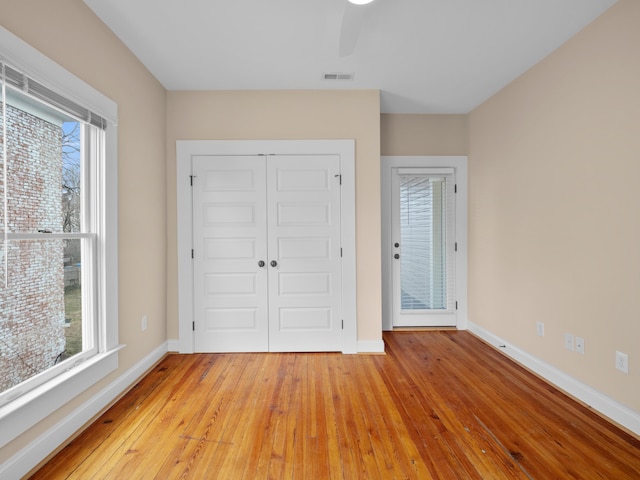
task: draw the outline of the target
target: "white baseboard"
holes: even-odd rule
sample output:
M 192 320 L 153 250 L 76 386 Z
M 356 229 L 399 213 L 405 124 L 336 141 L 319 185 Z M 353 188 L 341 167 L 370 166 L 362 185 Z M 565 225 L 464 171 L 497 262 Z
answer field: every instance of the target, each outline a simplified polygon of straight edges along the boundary
M 168 340 L 167 342 L 168 348 L 168 352 L 180 352 L 180 341 L 178 340 Z
M 384 341 L 382 340 L 363 341 L 359 340 L 357 343 L 358 353 L 384 353 L 385 349 L 384 345 Z
M 27 474 L 63 443 L 121 395 L 167 353 L 169 345 L 165 342 L 93 397 L 88 400 L 71 414 L 48 430 L 6 461 L 0 465 L 0 479 L 19 479 Z
M 552 366 L 522 350 L 506 342 L 502 339 L 468 320 L 468 330 L 475 335 L 543 378 L 544 379 L 630 431 L 640 436 L 640 414 Z

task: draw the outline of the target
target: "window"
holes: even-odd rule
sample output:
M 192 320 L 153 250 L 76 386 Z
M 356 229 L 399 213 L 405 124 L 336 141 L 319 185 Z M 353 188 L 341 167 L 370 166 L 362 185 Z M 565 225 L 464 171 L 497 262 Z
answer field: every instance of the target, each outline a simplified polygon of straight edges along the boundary
M 116 171 L 117 113 L 115 104 L 22 42 L 4 29 L 0 29 L 0 204 L 0 433 L 0 447 L 117 367 L 117 307 L 117 232 Z
M 95 216 L 91 210 L 92 196 L 99 188 L 91 167 L 102 162 L 93 154 L 92 142 L 101 142 L 105 131 L 53 108 L 48 104 L 12 87 L 11 83 L 23 83 L 24 76 L 4 63 L 5 92 L 0 103 L 3 151 L 0 161 L 3 172 L 0 188 L 4 208 L 0 212 L 0 227 L 3 233 L 0 254 L 2 259 L 0 299 L 0 405 L 8 402 L 16 394 L 42 382 L 79 360 L 96 352 L 97 316 L 92 306 L 95 295 L 95 270 L 94 263 L 97 234 Z
M 456 299 L 452 292 L 447 289 L 447 264 L 453 261 L 447 258 L 447 229 L 446 188 L 445 177 L 422 175 L 400 175 L 400 242 L 402 246 L 401 265 L 401 310 L 443 310 L 448 308 L 448 299 Z

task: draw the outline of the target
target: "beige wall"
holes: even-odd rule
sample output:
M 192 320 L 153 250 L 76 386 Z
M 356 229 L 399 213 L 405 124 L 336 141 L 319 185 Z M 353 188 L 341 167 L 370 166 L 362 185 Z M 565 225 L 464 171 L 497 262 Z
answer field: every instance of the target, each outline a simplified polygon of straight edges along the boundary
M 442 114 L 381 114 L 381 154 L 385 156 L 418 155 L 468 155 L 468 138 L 467 115 L 455 114 L 448 115 Z
M 469 287 L 470 320 L 640 413 L 640 214 L 640 153 L 640 1 L 623 0 L 543 61 L 470 114 Z M 567 332 L 586 338 L 586 352 L 583 356 L 563 349 L 563 334 Z M 629 353 L 630 369 L 629 376 L 614 370 L 615 350 Z M 545 322 L 545 337 L 536 336 L 536 320 Z
M 205 92 L 169 92 L 167 106 L 167 150 L 168 276 L 168 339 L 178 339 L 176 229 L 176 140 L 301 139 L 356 139 L 356 219 L 358 340 L 381 340 L 380 203 L 380 134 L 379 91 L 239 91 Z
M 116 102 L 119 110 L 119 299 L 119 321 L 120 341 L 128 346 L 120 352 L 120 369 L 10 444 L 0 450 L 0 463 L 43 431 L 71 413 L 80 404 L 166 341 L 166 318 L 165 297 L 166 259 L 165 124 L 166 92 L 134 56 L 93 14 L 81 0 L 38 1 L 34 0 L 0 0 L 0 23 L 7 29 Z M 146 313 L 149 319 L 148 328 L 143 334 L 140 328 L 141 316 Z

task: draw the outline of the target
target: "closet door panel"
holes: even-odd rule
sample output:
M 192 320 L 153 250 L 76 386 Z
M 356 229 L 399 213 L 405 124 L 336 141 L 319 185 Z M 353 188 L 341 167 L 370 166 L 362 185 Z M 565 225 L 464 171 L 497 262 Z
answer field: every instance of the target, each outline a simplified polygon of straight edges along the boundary
M 269 347 L 271 351 L 339 351 L 342 347 L 341 295 L 340 220 L 340 163 L 338 155 L 270 156 L 267 165 L 268 245 L 269 269 Z
M 267 269 L 258 265 L 260 261 L 266 262 L 266 192 L 265 157 L 255 157 L 193 156 L 193 168 L 194 282 L 195 348 L 196 352 L 255 352 L 268 350 Z

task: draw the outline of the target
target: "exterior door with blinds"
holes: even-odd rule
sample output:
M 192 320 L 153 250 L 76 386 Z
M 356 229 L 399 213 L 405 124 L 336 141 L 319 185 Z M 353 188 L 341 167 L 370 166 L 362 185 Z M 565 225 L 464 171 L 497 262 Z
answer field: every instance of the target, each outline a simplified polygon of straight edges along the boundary
M 392 211 L 393 299 L 392 314 L 394 327 L 419 327 L 456 326 L 455 265 L 456 246 L 455 237 L 455 182 L 454 169 L 413 168 L 393 168 L 392 173 Z

